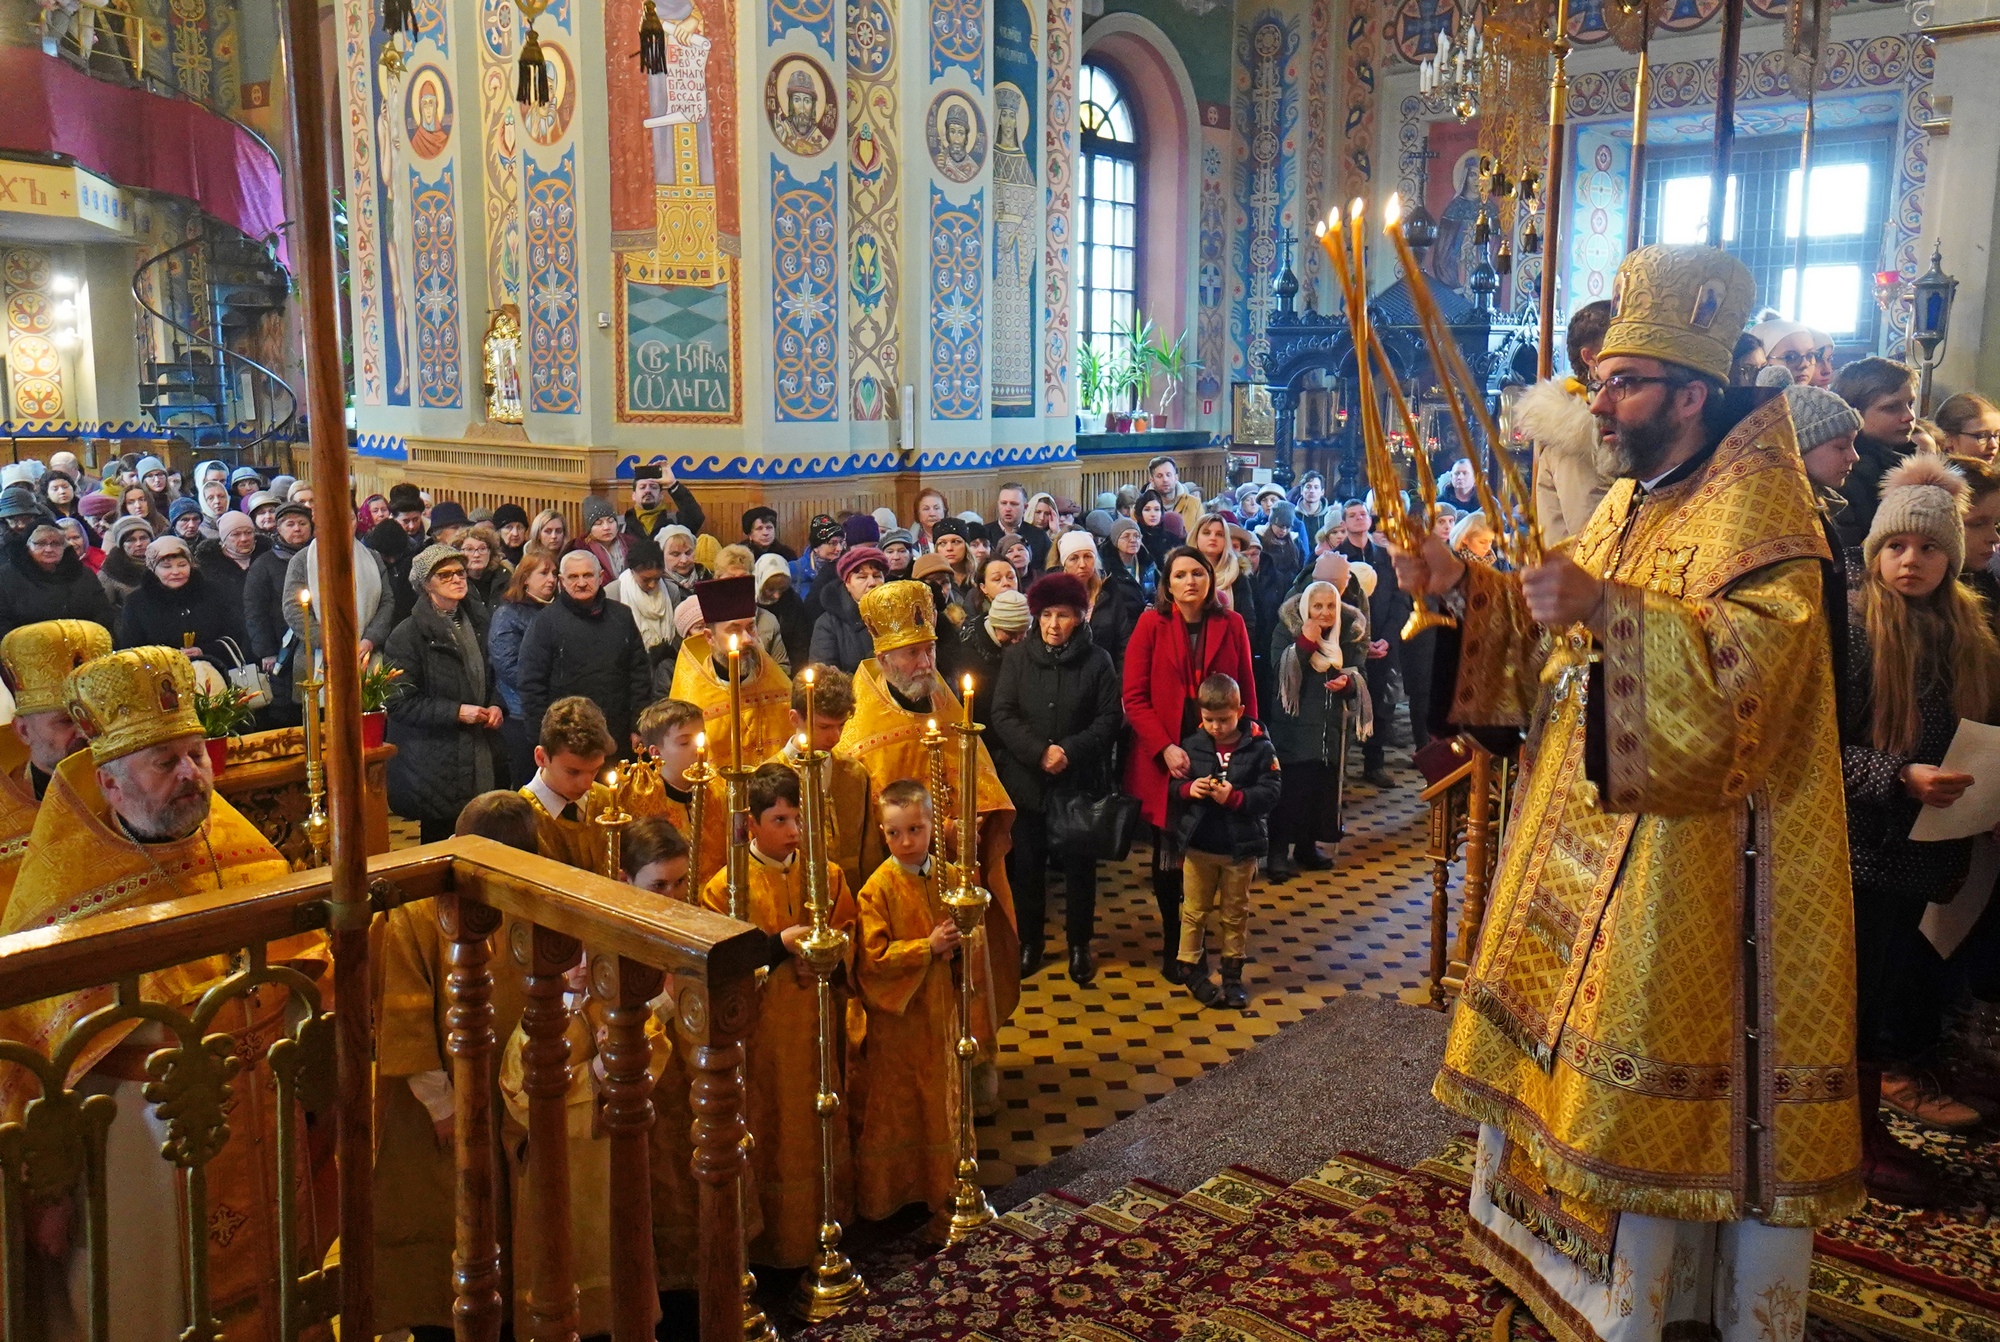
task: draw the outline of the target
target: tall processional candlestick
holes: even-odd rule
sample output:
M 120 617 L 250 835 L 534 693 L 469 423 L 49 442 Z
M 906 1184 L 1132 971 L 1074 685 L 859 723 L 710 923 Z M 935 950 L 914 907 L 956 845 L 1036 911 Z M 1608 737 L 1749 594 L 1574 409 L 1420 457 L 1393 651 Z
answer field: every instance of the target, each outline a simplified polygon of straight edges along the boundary
M 978 740 L 984 729 L 973 720 L 974 679 L 968 674 L 963 678 L 962 718 L 953 728 L 958 737 L 959 864 L 956 884 L 941 897 L 960 935 L 958 1036 L 955 1049 L 958 1065 L 958 1155 L 948 1242 L 954 1245 L 996 1217 L 977 1179 L 978 1165 L 974 1122 L 973 1073 L 977 1049 L 973 1028 L 973 957 L 971 937 L 981 929 L 992 895 L 976 882 Z

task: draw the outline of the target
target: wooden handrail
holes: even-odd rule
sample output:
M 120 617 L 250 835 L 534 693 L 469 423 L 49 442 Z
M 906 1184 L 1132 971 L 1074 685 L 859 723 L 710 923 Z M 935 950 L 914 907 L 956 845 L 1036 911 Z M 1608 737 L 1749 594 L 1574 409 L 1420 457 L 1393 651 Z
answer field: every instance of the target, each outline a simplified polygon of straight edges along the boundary
M 455 1281 L 460 1338 L 498 1338 L 503 1312 L 491 1113 L 500 1052 L 491 1002 L 497 960 L 528 976 L 524 1089 L 530 1098 L 528 1180 L 538 1193 L 543 1239 L 532 1264 L 533 1318 L 515 1318 L 518 1335 L 562 1340 L 576 1336 L 564 1101 L 571 1077 L 563 974 L 581 961 L 607 1020 L 605 1113 L 615 1170 L 610 1207 L 589 1209 L 612 1218 L 617 1342 L 649 1337 L 654 1290 L 647 1135 L 655 1119 L 645 1021 L 651 1004 L 686 1053 L 699 1202 L 698 1279 L 703 1342 L 737 1342 L 742 1332 L 738 1285 L 744 1272 L 740 1184 L 743 1174 L 743 1042 L 756 1016 L 756 971 L 767 955 L 767 939 L 746 925 L 701 908 L 646 896 L 623 884 L 476 836 L 381 855 L 369 862 L 370 900 L 377 914 L 407 902 L 433 898 L 452 964 L 443 982 L 450 1026 L 446 1049 L 460 1106 L 455 1131 L 458 1235 Z M 334 913 L 329 872 L 320 868 L 253 886 L 169 900 L 0 938 L 0 1009 L 110 986 L 118 988 L 118 1011 L 168 1027 L 183 1051 L 207 1034 L 223 1001 L 263 982 L 310 994 L 317 991 L 291 969 L 265 965 L 265 945 L 328 926 Z M 309 1033 L 330 1029 L 340 1048 L 357 1035 L 373 1057 L 375 1003 L 368 993 L 333 1001 L 332 1018 L 307 1011 L 307 1023 L 241 1063 L 279 1075 L 281 1150 L 296 1138 L 295 1100 L 331 1090 L 324 1077 L 306 1077 Z M 51 1188 L 49 1171 L 63 1153 L 28 1126 L 0 1124 L 0 1188 L 10 1209 L 34 1187 Z M 240 966 L 186 1015 L 177 1004 L 138 1002 L 140 976 L 220 955 Z M 329 1286 L 316 1272 L 287 1286 L 324 1302 L 288 1320 L 287 1339 L 334 1311 Z M 343 1263 L 373 1262 L 373 1226 L 340 1225 Z M 34 1065 L 43 1070 L 43 1105 L 61 1080 L 21 1044 L 0 1044 L 0 1068 Z M 0 1278 L 9 1275 L 23 1227 L 16 1213 L 0 1217 Z M 504 914 L 516 920 L 510 945 L 488 946 Z M 80 1103 L 74 1090 L 55 1096 L 56 1124 Z M 20 1309 L 19 1282 L 0 1285 L 0 1300 Z M 100 1029 L 88 1016 L 71 1033 Z M 93 1257 L 93 1274 L 117 1267 Z

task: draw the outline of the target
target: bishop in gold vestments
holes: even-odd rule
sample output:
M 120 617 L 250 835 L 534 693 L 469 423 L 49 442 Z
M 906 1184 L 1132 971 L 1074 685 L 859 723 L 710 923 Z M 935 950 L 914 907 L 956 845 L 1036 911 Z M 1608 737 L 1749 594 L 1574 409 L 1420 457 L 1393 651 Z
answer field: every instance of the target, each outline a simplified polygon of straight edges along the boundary
M 66 695 L 93 747 L 66 759 L 51 781 L 0 929 L 7 934 L 70 924 L 159 902 L 252 885 L 286 876 L 289 864 L 267 839 L 223 798 L 209 794 L 205 819 L 183 838 L 141 843 L 98 786 L 96 769 L 157 746 L 194 744 L 200 783 L 209 784 L 190 663 L 179 650 L 142 647 L 95 659 L 73 673 Z M 232 997 L 206 1029 L 233 1036 L 245 1065 L 230 1084 L 229 1139 L 206 1165 L 207 1308 L 232 1342 L 280 1338 L 278 1278 L 316 1267 L 333 1234 L 333 1207 L 319 1204 L 304 1157 L 307 1129 L 299 1123 L 300 1166 L 282 1176 L 300 1181 L 300 1261 L 284 1265 L 278 1256 L 276 1096 L 264 1049 L 301 1019 L 301 1002 L 282 984 L 267 984 Z M 83 1094 L 111 1094 L 119 1105 L 107 1145 L 111 1335 L 115 1342 L 176 1338 L 184 1325 L 186 1199 L 172 1166 L 160 1154 L 167 1126 L 141 1094 L 151 1054 L 179 1045 L 176 1037 L 153 1022 L 127 1021 L 96 1033 L 75 1057 L 66 1082 Z M 80 1020 L 114 1002 L 109 986 L 19 1006 L 0 1016 L 0 1036 L 50 1057 Z M 58 1284 L 42 1298 L 49 1315 L 30 1324 L 40 1336 L 80 1335 L 89 1297 L 80 1208 L 67 1263 L 53 1264 Z M 205 993 L 244 966 L 213 956 L 141 976 L 140 996 L 186 1017 Z M 268 944 L 268 959 L 317 980 L 322 1008 L 331 1008 L 326 938 L 311 932 Z M 29 1071 L 0 1068 L 0 1119 L 18 1122 L 42 1091 Z
M 934 601 L 926 584 L 896 582 L 873 589 L 861 602 L 861 614 L 873 638 L 876 657 L 862 662 L 853 677 L 856 706 L 836 750 L 867 768 L 877 793 L 898 779 L 912 779 L 930 786 L 929 763 L 921 739 L 930 720 L 942 727 L 962 720 L 962 704 L 934 668 L 928 674 L 927 696 L 921 704 L 897 691 L 883 670 L 881 657 L 907 649 L 934 647 Z M 1004 859 L 1010 848 L 1014 810 L 982 738 L 976 746 L 976 861 L 980 882 L 993 896 L 983 924 L 965 953 L 974 973 L 974 1034 L 986 1063 L 994 1058 L 998 1028 L 1009 1019 L 1019 997 L 1019 941 Z M 957 736 L 948 732 L 942 760 L 950 797 L 957 798 L 960 781 Z M 946 818 L 959 814 L 956 800 L 947 808 L 939 801 L 940 823 L 947 823 L 949 853 L 957 854 L 957 841 Z
M 1573 627 L 1542 629 L 1530 615 L 1521 575 L 1466 565 L 1453 722 L 1526 729 L 1516 810 L 1435 1091 L 1440 1099 L 1483 1124 L 1469 1225 L 1472 1250 L 1564 1342 L 1651 1342 L 1664 1336 L 1795 1339 L 1802 1335 L 1812 1228 L 1859 1206 L 1851 898 L 1822 575 L 1829 556 L 1783 398 L 1703 401 L 1679 464 L 1616 481 L 1568 552 L 1596 606 Z M 1645 452 L 1638 416 L 1694 403 L 1687 378 L 1724 376 L 1752 287 L 1742 263 L 1709 248 L 1649 247 L 1625 260 L 1618 307 L 1597 368 L 1613 381 L 1594 405 L 1630 454 Z M 1560 556 L 1525 576 L 1533 585 L 1573 572 Z
M 818 1083 L 818 1017 L 816 987 L 799 960 L 788 958 L 773 969 L 761 987 L 757 1022 L 745 1046 L 746 1110 L 753 1143 L 750 1171 L 763 1216 L 763 1233 L 750 1243 L 752 1260 L 778 1268 L 804 1267 L 816 1254 L 821 1202 L 820 1121 L 814 1109 Z M 771 935 L 810 922 L 805 886 L 806 864 L 802 850 L 780 865 L 753 848 L 749 860 L 749 921 Z M 829 863 L 827 875 L 832 908 L 830 924 L 850 937 L 847 969 L 850 973 L 857 920 L 853 899 L 840 868 Z M 853 1187 L 847 1122 L 835 1123 L 835 1216 L 844 1222 L 851 1218 Z M 702 905 L 716 912 L 728 912 L 727 873 L 719 873 L 702 889 Z M 842 1021 L 846 991 L 836 982 L 833 1020 Z M 844 1041 L 836 1041 L 833 1058 L 846 1057 Z
M 104 627 L 89 620 L 60 619 L 19 626 L 0 639 L 0 671 L 15 699 L 13 729 L 0 732 L 0 912 L 5 909 L 39 811 L 41 798 L 62 758 L 82 747 L 83 740 L 70 719 L 63 693 L 69 675 L 83 663 L 112 652 L 112 639 Z

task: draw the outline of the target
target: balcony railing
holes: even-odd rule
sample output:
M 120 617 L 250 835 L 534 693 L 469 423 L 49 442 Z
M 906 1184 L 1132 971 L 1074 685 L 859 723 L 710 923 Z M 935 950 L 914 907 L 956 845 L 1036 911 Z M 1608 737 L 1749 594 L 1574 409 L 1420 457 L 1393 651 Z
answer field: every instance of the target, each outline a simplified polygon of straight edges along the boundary
M 603 1115 L 611 1168 L 609 1217 L 615 1342 L 650 1339 L 656 1298 L 648 1134 L 655 1120 L 647 1018 L 656 1014 L 688 1061 L 699 1236 L 695 1270 L 704 1342 L 742 1337 L 743 1042 L 753 1023 L 763 940 L 743 924 L 477 837 L 383 855 L 370 862 L 372 912 L 426 899 L 450 947 L 448 1041 L 455 1107 L 455 1313 L 459 1338 L 498 1340 L 503 1315 L 494 1105 L 498 1053 L 492 999 L 496 975 L 523 975 L 529 1186 L 540 1213 L 532 1260 L 514 1265 L 529 1284 L 530 1317 L 514 1320 L 517 1337 L 573 1339 L 578 1328 L 564 1103 L 571 1081 L 564 978 L 581 963 L 605 1024 Z M 0 1126 L 0 1322 L 8 1339 L 31 1337 L 26 1266 L 31 1207 L 80 1188 L 88 1282 L 85 1336 L 105 1337 L 111 1274 L 107 1142 L 119 1125 L 153 1124 L 183 1201 L 185 1280 L 152 1284 L 161 1299 L 187 1302 L 186 1337 L 219 1337 L 210 1294 L 207 1171 L 232 1142 L 267 1078 L 276 1098 L 276 1142 L 264 1173 L 277 1189 L 280 1318 L 288 1341 L 330 1320 L 336 1308 L 338 1266 L 323 1267 L 308 1208 L 306 1147 L 354 1117 L 336 1111 L 336 1075 L 368 1076 L 377 1030 L 371 1001 L 327 1001 L 328 987 L 285 958 L 333 920 L 325 869 L 252 887 L 171 900 L 0 939 L 0 1010 L 96 990 L 103 999 L 43 1052 L 0 1041 L 0 1083 L 32 1077 L 21 1120 Z M 100 1053 L 112 1032 L 125 1037 L 125 1066 L 140 1069 L 148 1114 L 117 1113 L 117 1103 L 69 1072 Z M 141 998 L 142 976 L 220 956 L 230 967 L 190 1008 Z M 373 1225 L 337 1226 L 344 1261 L 373 1261 Z M 505 919 L 511 926 L 506 946 L 490 945 Z

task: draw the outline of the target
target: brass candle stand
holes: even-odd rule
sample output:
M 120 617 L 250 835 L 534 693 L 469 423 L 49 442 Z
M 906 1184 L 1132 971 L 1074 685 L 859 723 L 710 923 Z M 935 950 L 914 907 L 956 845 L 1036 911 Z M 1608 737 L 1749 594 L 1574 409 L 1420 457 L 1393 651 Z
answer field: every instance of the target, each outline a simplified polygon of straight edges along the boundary
M 826 836 L 825 776 L 829 755 L 811 748 L 809 735 L 799 739 L 806 892 L 810 927 L 797 952 L 815 977 L 817 1016 L 817 1089 L 814 1108 L 819 1119 L 821 1203 L 817 1256 L 799 1281 L 795 1308 L 800 1317 L 813 1324 L 826 1319 L 867 1293 L 865 1283 L 839 1246 L 844 1232 L 835 1211 L 836 1124 L 841 1121 L 842 1101 L 836 1077 L 839 1024 L 831 978 L 844 962 L 850 936 L 832 924 Z
M 975 849 L 978 739 L 984 728 L 972 720 L 971 679 L 966 677 L 963 720 L 953 726 L 959 745 L 959 785 L 956 799 L 959 812 L 959 861 L 956 884 L 941 897 L 960 935 L 958 1037 L 955 1048 L 958 1070 L 958 1155 L 948 1242 L 955 1245 L 994 1219 L 996 1214 L 977 1180 L 978 1166 L 974 1119 L 973 1074 L 977 1050 L 972 1021 L 973 999 L 972 938 L 981 928 L 993 896 L 976 883 Z
M 593 818 L 593 822 L 601 828 L 603 836 L 603 876 L 615 881 L 622 879 L 622 834 L 624 829 L 632 823 L 634 817 L 623 809 L 619 773 L 613 769 L 607 781 L 610 796 L 602 810 Z
M 300 599 L 305 618 L 301 626 L 302 651 L 306 665 L 306 677 L 296 683 L 303 696 L 303 723 L 307 789 L 309 808 L 301 826 L 308 844 L 309 869 L 325 865 L 330 823 L 325 807 L 326 792 L 319 696 L 326 680 L 316 662 L 310 634 L 311 596 L 309 587 L 301 590 Z
M 687 837 L 690 851 L 689 871 L 698 896 L 701 879 L 704 835 L 710 788 L 718 772 L 709 761 L 706 733 L 698 733 L 696 739 L 697 761 L 685 774 L 691 790 L 687 813 L 689 833 Z

